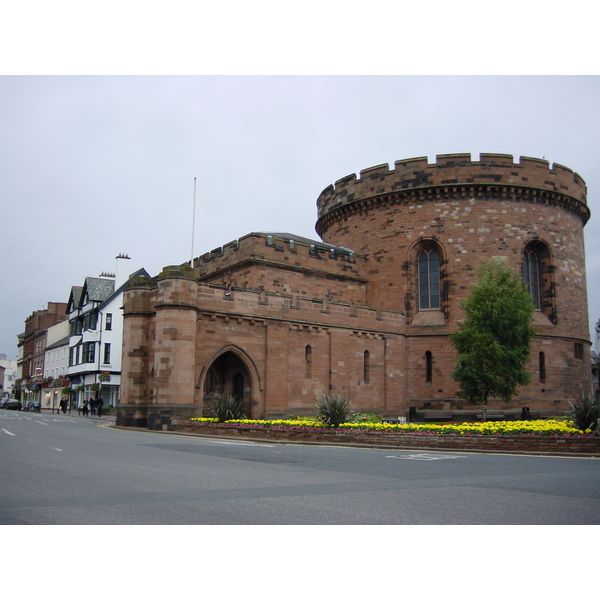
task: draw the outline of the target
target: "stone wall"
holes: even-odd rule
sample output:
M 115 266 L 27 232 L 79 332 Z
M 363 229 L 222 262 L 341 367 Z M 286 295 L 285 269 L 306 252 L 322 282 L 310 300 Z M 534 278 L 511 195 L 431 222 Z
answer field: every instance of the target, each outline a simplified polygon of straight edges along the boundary
M 339 430 L 306 430 L 298 431 L 224 426 L 180 423 L 174 428 L 175 432 L 201 435 L 269 441 L 313 443 L 343 445 L 375 446 L 405 449 L 428 450 L 467 451 L 532 453 L 600 455 L 600 437 L 526 437 L 465 435 L 461 436 L 432 434 L 417 434 L 358 432 Z
M 441 401 L 452 402 L 458 385 L 450 378 L 456 356 L 447 336 L 464 316 L 461 305 L 476 281 L 475 270 L 483 260 L 496 259 L 504 260 L 519 274 L 525 248 L 536 247 L 543 258 L 541 277 L 541 306 L 534 316 L 538 332 L 529 366 L 533 383 L 520 391 L 520 401 L 541 410 L 567 409 L 566 400 L 575 400 L 590 390 L 590 350 L 583 228 L 589 217 L 584 181 L 568 168 L 525 157 L 515 164 L 511 155 L 481 154 L 481 161 L 472 161 L 469 155 L 442 155 L 431 165 L 423 158 L 395 162 L 394 170 L 383 164 L 337 181 L 319 196 L 317 229 L 327 243 L 353 248 L 364 259 L 362 275 L 368 279 L 366 297 L 367 306 L 392 308 L 406 314 L 408 395 L 417 404 Z M 417 261 L 419 253 L 428 248 L 440 254 L 440 307 L 436 310 L 419 310 Z M 425 353 L 432 352 L 433 376 L 429 381 L 425 375 Z M 544 378 L 539 371 L 539 354 L 543 352 L 546 366 Z

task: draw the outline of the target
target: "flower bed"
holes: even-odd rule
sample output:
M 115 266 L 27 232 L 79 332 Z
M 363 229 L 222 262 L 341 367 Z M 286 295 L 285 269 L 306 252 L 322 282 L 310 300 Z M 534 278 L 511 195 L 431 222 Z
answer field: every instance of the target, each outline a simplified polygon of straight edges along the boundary
M 600 454 L 600 438 L 589 432 L 582 432 L 561 421 L 517 421 L 451 424 L 406 424 L 402 425 L 378 423 L 346 423 L 335 429 L 329 428 L 314 420 L 274 420 L 270 421 L 244 420 L 229 421 L 219 424 L 216 419 L 197 419 L 177 424 L 176 432 L 254 439 L 333 444 L 346 444 L 366 446 L 380 446 L 408 448 L 511 452 Z

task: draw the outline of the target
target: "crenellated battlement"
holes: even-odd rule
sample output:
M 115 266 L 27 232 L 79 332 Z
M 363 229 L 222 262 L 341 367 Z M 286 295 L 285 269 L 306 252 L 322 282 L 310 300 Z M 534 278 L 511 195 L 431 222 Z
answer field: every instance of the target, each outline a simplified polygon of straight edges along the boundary
M 266 261 L 291 267 L 315 269 L 337 273 L 347 276 L 357 275 L 356 262 L 364 258 L 356 255 L 353 250 L 290 234 L 284 233 L 254 232 L 223 245 L 194 259 L 193 265 L 196 276 L 201 279 L 206 278 L 235 266 L 236 267 L 249 261 L 255 262 Z
M 487 187 L 524 188 L 546 191 L 563 197 L 571 204 L 570 208 L 589 218 L 586 196 L 587 191 L 585 182 L 579 175 L 568 168 L 556 163 L 552 164 L 543 159 L 524 157 L 515 162 L 512 155 L 504 154 L 481 153 L 479 161 L 471 160 L 471 154 L 438 154 L 435 163 L 429 163 L 426 156 L 396 161 L 392 170 L 387 163 L 361 170 L 359 176 L 352 174 L 338 180 L 323 191 L 317 199 L 318 218 L 317 231 L 321 234 L 324 228 L 321 220 L 327 215 L 345 206 L 375 197 L 396 193 L 407 195 L 443 187 L 445 194 L 455 193 L 467 186 Z

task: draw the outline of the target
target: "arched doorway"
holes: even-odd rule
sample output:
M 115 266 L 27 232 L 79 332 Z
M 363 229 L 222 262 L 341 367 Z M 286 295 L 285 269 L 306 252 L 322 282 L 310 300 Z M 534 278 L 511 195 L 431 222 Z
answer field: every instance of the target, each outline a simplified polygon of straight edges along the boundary
M 210 400 L 217 394 L 234 394 L 243 406 L 244 415 L 248 418 L 252 418 L 252 379 L 245 364 L 237 354 L 232 351 L 227 351 L 214 359 L 207 370 L 203 384 L 203 403 L 206 408 L 210 405 Z

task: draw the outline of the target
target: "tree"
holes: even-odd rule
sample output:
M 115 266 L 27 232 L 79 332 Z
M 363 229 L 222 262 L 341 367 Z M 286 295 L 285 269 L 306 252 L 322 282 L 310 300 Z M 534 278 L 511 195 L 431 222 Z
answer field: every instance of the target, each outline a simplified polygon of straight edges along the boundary
M 459 324 L 456 332 L 450 334 L 450 340 L 458 353 L 456 365 L 451 377 L 460 384 L 458 396 L 472 403 L 483 403 L 483 419 L 486 415 L 488 398 L 498 397 L 508 402 L 515 396 L 517 386 L 529 384 L 530 376 L 525 367 L 530 355 L 530 342 L 536 332 L 532 325 L 533 306 L 531 297 L 521 278 L 504 262 L 492 260 L 482 264 L 477 272 L 477 282 L 466 301 L 460 304 L 465 311 L 465 319 Z

